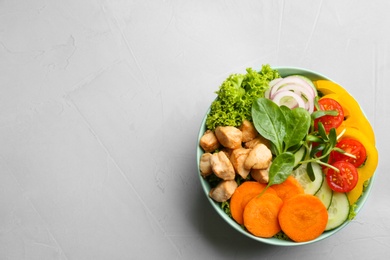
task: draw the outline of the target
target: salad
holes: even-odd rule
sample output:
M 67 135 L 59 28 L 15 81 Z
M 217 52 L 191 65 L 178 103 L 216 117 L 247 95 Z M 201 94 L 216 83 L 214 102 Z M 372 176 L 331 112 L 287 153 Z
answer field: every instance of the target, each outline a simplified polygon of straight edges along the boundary
M 325 232 L 332 230 L 354 218 L 356 205 L 374 173 L 378 163 L 378 153 L 375 146 L 375 136 L 372 128 L 355 99 L 339 85 L 331 81 L 322 79 L 312 80 L 302 75 L 290 75 L 283 77 L 268 65 L 263 65 L 259 72 L 248 67 L 245 74 L 231 74 L 216 91 L 217 97 L 212 103 L 205 122 L 206 129 L 199 142 L 202 152 L 199 163 L 200 174 L 210 185 L 209 197 L 220 205 L 224 212 L 245 230 L 255 236 L 265 238 L 275 238 L 297 242 L 305 242 L 315 239 Z

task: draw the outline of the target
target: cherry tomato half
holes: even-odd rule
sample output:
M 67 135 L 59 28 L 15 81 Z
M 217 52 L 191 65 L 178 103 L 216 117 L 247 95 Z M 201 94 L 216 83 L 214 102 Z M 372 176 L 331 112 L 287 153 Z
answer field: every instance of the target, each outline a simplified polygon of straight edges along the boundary
M 319 118 L 318 118 L 314 121 L 314 125 L 317 130 L 318 122 L 320 122 L 323 124 L 326 131 L 329 132 L 331 128 L 336 128 L 341 125 L 344 119 L 344 114 L 342 106 L 335 100 L 330 98 L 323 98 L 318 101 L 318 102 L 320 109 L 323 110 L 327 111 L 331 110 L 335 110 L 338 112 L 338 116 L 326 115 Z
M 352 190 L 356 185 L 358 181 L 358 172 L 355 166 L 348 162 L 342 161 L 338 161 L 331 164 L 335 167 L 340 171 L 335 171 L 334 169 L 330 168 L 327 170 L 326 177 L 327 182 L 329 186 L 333 191 L 340 192 L 348 192 Z
M 338 161 L 345 161 L 350 163 L 357 167 L 361 166 L 365 161 L 367 157 L 365 147 L 358 141 L 354 139 L 350 138 L 345 138 L 338 142 L 335 146 L 339 148 L 350 154 L 354 155 L 357 158 L 355 158 L 348 156 L 334 150 L 331 154 L 331 159 L 333 162 Z

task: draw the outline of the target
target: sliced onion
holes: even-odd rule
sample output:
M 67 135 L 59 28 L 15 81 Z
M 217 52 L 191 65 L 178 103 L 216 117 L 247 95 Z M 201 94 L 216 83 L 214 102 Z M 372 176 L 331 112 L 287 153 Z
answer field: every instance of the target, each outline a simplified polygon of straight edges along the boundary
M 264 93 L 264 97 L 270 99 L 270 95 L 271 87 L 269 87 Z
M 272 88 L 273 86 L 282 80 L 284 79 L 282 78 L 276 78 L 274 79 L 269 82 L 269 86 Z
M 296 84 L 287 84 L 283 86 L 271 96 L 271 100 L 273 97 L 277 92 L 287 90 L 292 91 L 297 94 L 301 96 L 305 99 L 310 100 L 314 99 L 314 97 L 313 93 L 306 88 L 300 85 Z
M 294 76 L 302 79 L 310 85 L 315 94 L 316 97 L 318 95 L 317 90 L 314 84 L 308 77 L 301 75 L 292 75 Z
M 279 91 L 273 96 L 272 101 L 275 103 L 280 106 L 284 105 L 290 108 L 291 109 L 298 107 L 300 107 L 306 109 L 304 100 L 303 100 L 301 96 L 293 92 L 288 90 L 283 90 L 285 91 Z
M 314 112 L 314 98 L 310 100 L 306 103 L 307 107 L 306 110 L 311 114 Z
M 289 76 L 285 78 L 284 78 L 276 83 L 277 84 L 273 85 L 270 91 L 270 97 L 272 97 L 275 93 L 277 91 L 282 87 L 284 86 L 282 85 L 293 84 L 300 85 L 308 90 L 308 92 L 310 92 L 313 97 L 316 95 L 313 89 L 308 82 L 301 78 L 296 76 Z
M 306 109 L 309 113 L 313 113 L 314 109 L 314 100 L 316 95 L 317 95 L 316 91 L 305 78 L 296 75 L 292 75 L 284 78 L 278 78 L 273 80 L 269 83 L 269 87 L 265 93 L 265 97 L 270 99 L 279 105 L 284 105 L 290 108 L 300 107 Z
M 269 82 L 269 87 L 265 92 L 264 94 L 266 98 L 270 99 L 270 94 L 271 90 L 275 84 L 276 84 L 284 78 L 276 78 L 274 79 Z

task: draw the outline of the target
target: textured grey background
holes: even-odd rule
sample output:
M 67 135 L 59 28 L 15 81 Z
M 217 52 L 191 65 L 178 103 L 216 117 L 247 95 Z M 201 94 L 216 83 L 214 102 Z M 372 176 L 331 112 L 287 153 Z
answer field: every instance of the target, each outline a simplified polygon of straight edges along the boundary
M 390 253 L 390 193 L 389 156 L 390 34 L 390 1 L 288 0 L 201 1 L 49 0 L 0 0 L 0 259 L 299 259 L 381 259 Z M 242 72 L 248 67 L 259 69 L 265 62 L 274 66 L 297 66 L 321 72 L 346 87 L 360 103 L 375 129 L 380 159 L 373 190 L 364 208 L 355 220 L 335 236 L 315 244 L 292 248 L 274 247 L 251 241 L 221 221 L 205 198 L 198 179 L 195 156 L 196 140 L 201 121 L 221 82 L 231 73 Z

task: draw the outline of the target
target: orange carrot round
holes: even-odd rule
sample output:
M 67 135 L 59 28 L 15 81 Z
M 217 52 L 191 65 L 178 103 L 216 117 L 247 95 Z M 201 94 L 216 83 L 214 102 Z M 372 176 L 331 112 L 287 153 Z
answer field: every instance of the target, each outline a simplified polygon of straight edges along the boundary
M 296 242 L 306 242 L 315 239 L 323 233 L 327 224 L 328 218 L 327 210 L 323 203 L 315 196 L 307 194 L 299 194 L 285 201 L 279 213 L 278 219 L 282 230 L 289 238 Z
M 284 201 L 285 201 L 291 198 L 296 195 L 305 193 L 304 192 L 304 190 L 300 183 L 294 177 L 290 175 L 285 181 L 279 184 L 272 185 L 271 187 L 275 190 L 278 196 Z
M 261 237 L 268 238 L 273 236 L 282 230 L 278 221 L 278 215 L 281 208 L 284 202 L 276 195 L 269 192 L 265 192 L 265 193 L 250 200 L 245 207 L 243 215 L 244 225 L 249 232 L 256 236 Z
M 241 184 L 235 191 L 232 196 L 230 200 L 230 211 L 234 220 L 241 225 L 243 224 L 243 212 L 245 207 L 249 201 L 261 193 L 265 189 L 266 185 L 255 181 L 246 181 Z M 276 193 L 272 188 L 268 188 L 265 192 L 270 192 L 276 194 Z

